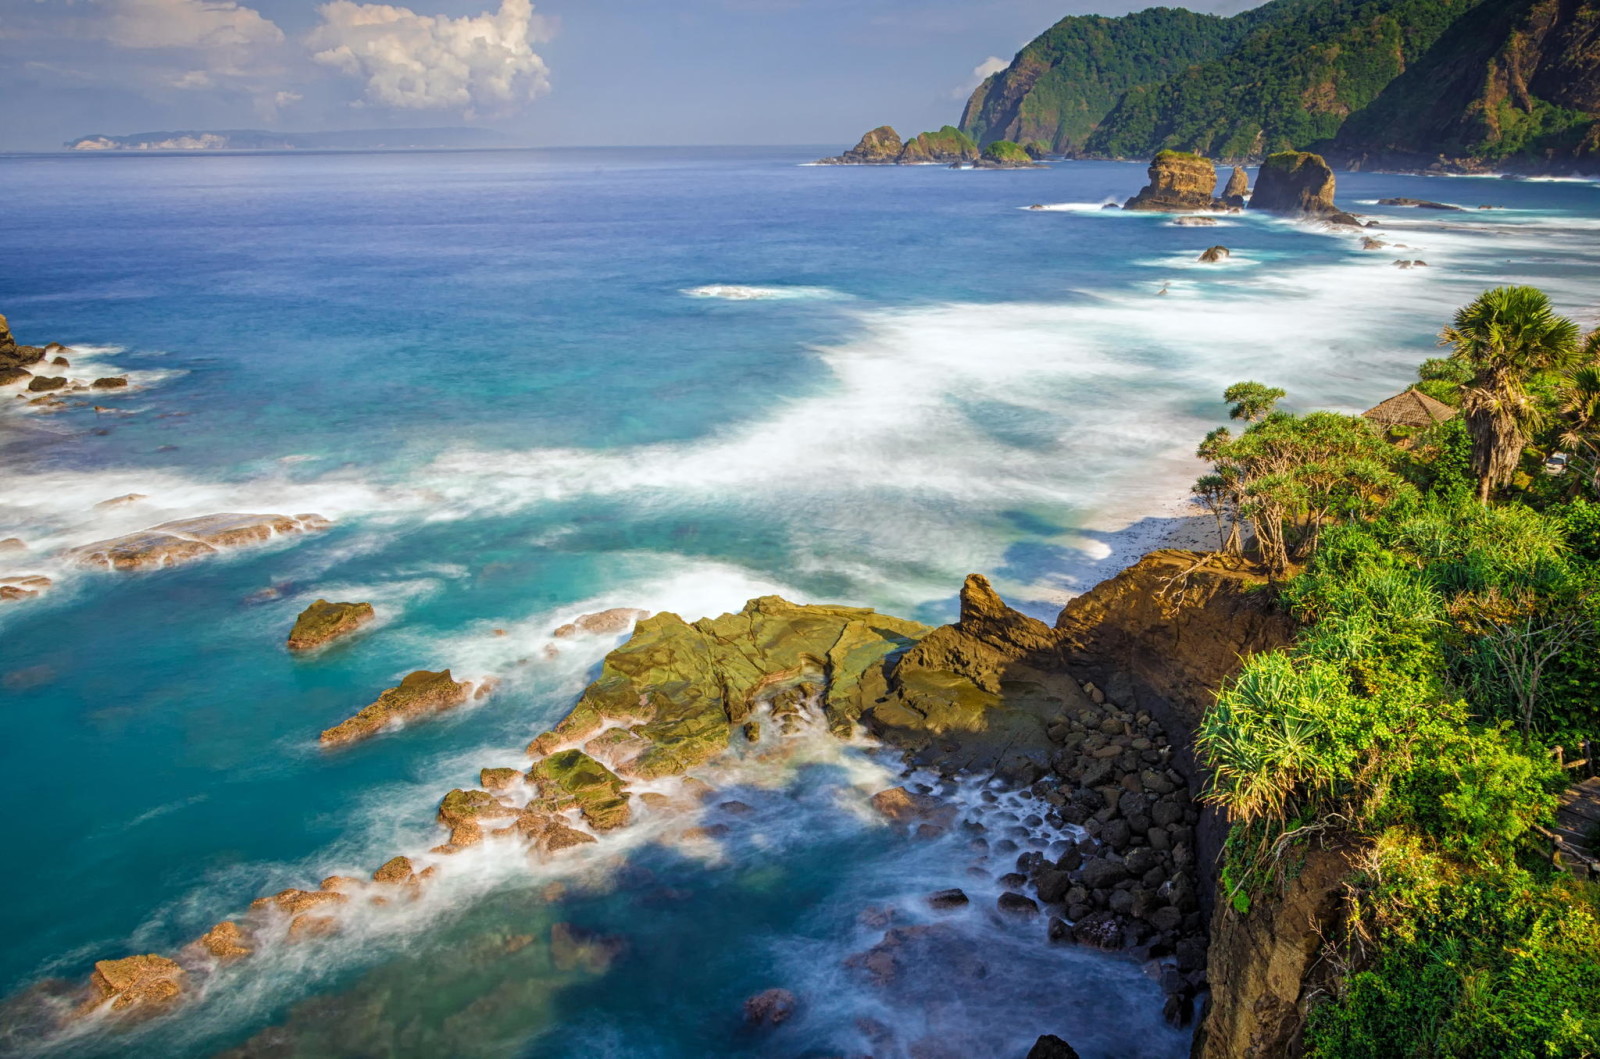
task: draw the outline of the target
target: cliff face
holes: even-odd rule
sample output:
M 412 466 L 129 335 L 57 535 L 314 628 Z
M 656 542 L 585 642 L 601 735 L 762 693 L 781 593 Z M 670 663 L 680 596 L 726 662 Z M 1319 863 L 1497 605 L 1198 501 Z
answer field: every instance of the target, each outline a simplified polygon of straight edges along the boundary
M 1076 154 L 1123 93 L 1136 85 L 1162 81 L 1189 65 L 1216 57 L 1243 37 L 1246 22 L 1170 8 L 1154 8 L 1118 18 L 1075 16 L 1062 19 L 1018 53 L 1008 68 L 988 78 L 969 98 L 960 127 L 982 146 L 997 140 L 1042 141 L 1059 153 Z
M 1334 970 L 1320 961 L 1325 941 L 1339 936 L 1345 915 L 1345 880 L 1354 868 L 1361 851 L 1348 845 L 1308 849 L 1297 874 L 1272 895 L 1258 899 L 1244 915 L 1226 903 L 1212 921 L 1207 963 L 1212 1000 L 1194 1040 L 1191 1059 L 1274 1059 L 1299 1055 L 1309 999 L 1333 977 Z
M 1526 166 L 1568 162 L 1594 168 L 1600 148 L 1600 4 L 1590 0 L 1515 0 L 1484 4 L 1456 22 L 1410 69 L 1390 83 L 1370 107 L 1355 115 L 1342 127 L 1328 151 L 1342 163 L 1356 167 L 1378 165 L 1426 166 L 1432 164 L 1465 169 L 1486 168 L 1507 160 Z

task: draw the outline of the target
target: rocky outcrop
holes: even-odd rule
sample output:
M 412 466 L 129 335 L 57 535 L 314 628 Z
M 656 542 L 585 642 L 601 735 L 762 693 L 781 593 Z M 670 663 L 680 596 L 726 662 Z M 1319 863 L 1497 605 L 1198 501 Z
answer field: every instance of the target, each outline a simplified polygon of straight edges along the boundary
M 743 1006 L 745 1020 L 747 1024 L 760 1027 L 776 1027 L 790 1020 L 798 1011 L 799 1003 L 794 994 L 788 990 L 780 988 L 771 988 L 747 999 Z
M 1020 168 L 1043 168 L 1036 163 L 1034 155 L 1022 145 L 1009 141 L 997 141 L 984 148 L 977 164 L 980 168 L 1016 169 Z
M 926 627 L 859 608 L 797 606 L 774 596 L 751 601 L 740 613 L 688 623 L 668 612 L 638 622 L 631 640 L 607 656 L 600 675 L 562 722 L 530 743 L 529 754 L 546 755 L 564 746 L 582 744 L 608 758 L 622 775 L 646 778 L 683 773 L 727 748 L 733 730 L 764 708 L 780 725 L 797 723 L 812 706 L 833 729 L 846 732 L 864 709 L 887 690 L 886 660 L 926 633 Z
M 1405 207 L 1445 211 L 1463 211 L 1463 207 L 1456 205 L 1441 203 L 1428 200 L 1421 200 L 1403 197 L 1379 199 L 1377 205 L 1399 207 Z
M 557 638 L 570 638 L 578 635 L 613 636 L 630 630 L 635 623 L 650 616 L 650 612 L 634 608 L 614 608 L 591 614 L 584 614 L 554 630 L 552 635 Z
M 897 163 L 904 147 L 899 135 L 892 127 L 885 125 L 874 129 L 865 134 L 855 147 L 840 156 L 820 160 L 818 164 L 884 165 Z
M 1149 184 L 1124 204 L 1124 209 L 1165 212 L 1181 212 L 1227 208 L 1223 201 L 1215 197 L 1217 182 L 1216 170 L 1211 162 L 1197 155 L 1174 151 L 1161 151 L 1154 158 L 1148 170 Z
M 355 631 L 375 619 L 375 611 L 371 603 L 331 602 L 319 598 L 306 608 L 298 617 L 287 638 L 287 648 L 292 651 L 301 651 L 316 648 Z
M 163 523 L 151 529 L 74 549 L 70 554 L 80 565 L 121 570 L 145 570 L 178 565 L 214 555 L 226 549 L 262 543 L 281 536 L 316 531 L 331 524 L 318 514 L 303 514 L 292 516 L 265 514 L 215 514 Z
M 1244 914 L 1227 903 L 1212 921 L 1210 952 L 1211 1003 L 1192 1047 L 1193 1059 L 1273 1059 L 1301 1054 L 1301 1038 L 1309 1005 L 1334 976 L 1333 968 L 1320 963 L 1329 939 L 1342 936 L 1346 905 L 1346 883 L 1360 854 L 1356 847 L 1333 845 L 1306 849 L 1303 862 L 1284 878 L 1277 892 L 1254 899 Z
M 907 141 L 898 161 L 902 164 L 964 164 L 977 162 L 981 155 L 976 143 L 962 131 L 952 126 L 946 125 L 936 132 L 924 132 Z
M 554 753 L 540 760 L 528 772 L 527 779 L 536 786 L 539 795 L 528 805 L 555 814 L 569 808 L 577 808 L 585 821 L 598 832 L 626 826 L 630 820 L 629 794 L 619 776 L 580 750 L 571 749 Z
M 1248 175 L 1245 169 L 1235 165 L 1221 197 L 1228 206 L 1236 208 L 1244 207 L 1250 192 Z
M 52 579 L 42 575 L 0 576 L 0 602 L 11 602 L 36 598 L 54 585 Z
M 113 1012 L 143 1016 L 156 1014 L 177 1002 L 184 992 L 185 972 L 175 961 L 159 955 L 149 954 L 96 962 L 90 982 L 92 996 L 85 1006 L 91 1010 L 106 1006 Z
M 1201 263 L 1220 263 L 1226 261 L 1231 255 L 1231 251 L 1225 246 L 1217 245 L 1207 249 L 1196 259 Z
M 415 671 L 404 678 L 400 684 L 383 692 L 378 699 L 355 715 L 320 734 L 320 742 L 325 746 L 341 745 L 371 737 L 390 725 L 448 710 L 465 703 L 473 691 L 473 684 L 467 681 L 455 682 L 448 669 L 440 672 Z
M 47 348 L 19 345 L 15 339 L 4 316 L 0 316 L 0 384 L 14 383 L 31 377 L 33 373 L 27 369 L 45 359 Z M 66 348 L 52 344 L 49 351 L 61 350 Z
M 1249 208 L 1300 218 L 1315 218 L 1343 224 L 1360 224 L 1355 217 L 1341 210 L 1335 203 L 1335 179 L 1332 170 L 1321 156 L 1307 152 L 1287 151 L 1271 155 L 1263 162 L 1258 172 L 1255 190 L 1249 201 Z

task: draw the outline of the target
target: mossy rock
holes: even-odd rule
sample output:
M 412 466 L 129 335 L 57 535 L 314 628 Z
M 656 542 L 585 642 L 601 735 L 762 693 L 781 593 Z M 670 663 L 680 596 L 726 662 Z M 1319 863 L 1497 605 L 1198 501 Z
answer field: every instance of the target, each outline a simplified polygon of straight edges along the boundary
M 370 737 L 394 721 L 427 715 L 449 709 L 466 701 L 471 687 L 471 683 L 454 681 L 449 670 L 437 671 L 417 671 L 406 676 L 399 686 L 385 690 L 376 701 L 336 726 L 321 733 L 320 740 L 324 745 L 338 745 Z
M 554 812 L 575 805 L 591 826 L 598 830 L 608 830 L 626 825 L 630 819 L 629 795 L 621 778 L 602 764 L 579 750 L 571 749 L 549 755 L 534 765 L 527 775 L 530 780 L 538 785 L 540 792 L 539 805 Z
M 371 603 L 333 602 L 318 598 L 300 614 L 286 641 L 290 651 L 306 650 L 321 646 L 354 631 L 375 618 L 375 611 Z
M 989 144 L 982 154 L 985 159 L 993 162 L 1010 165 L 1031 165 L 1032 157 L 1026 149 L 1015 142 L 1002 140 Z

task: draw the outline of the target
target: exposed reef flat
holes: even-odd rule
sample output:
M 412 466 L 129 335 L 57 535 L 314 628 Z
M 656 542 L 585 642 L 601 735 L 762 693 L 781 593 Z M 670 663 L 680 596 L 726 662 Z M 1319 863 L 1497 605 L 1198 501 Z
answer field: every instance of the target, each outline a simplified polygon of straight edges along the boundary
M 224 513 L 166 522 L 147 530 L 83 546 L 73 551 L 72 556 L 80 565 L 119 570 L 141 570 L 174 566 L 215 555 L 226 549 L 266 542 L 280 536 L 317 531 L 327 528 L 331 523 L 317 514 L 284 515 Z

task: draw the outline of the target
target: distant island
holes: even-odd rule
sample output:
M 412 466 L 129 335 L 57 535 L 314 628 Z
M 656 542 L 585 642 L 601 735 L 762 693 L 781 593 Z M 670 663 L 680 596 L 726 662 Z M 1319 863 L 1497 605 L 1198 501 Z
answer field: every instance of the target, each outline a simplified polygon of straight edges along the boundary
M 1233 163 L 1251 163 L 1285 150 L 1318 151 L 1337 166 L 1463 172 L 1600 170 L 1600 56 L 1590 28 L 1600 13 L 1596 0 L 1557 4 L 1525 0 L 1276 0 L 1227 19 L 1164 6 L 1120 17 L 1074 16 L 1062 19 L 1019 52 L 1009 66 L 986 79 L 972 94 L 958 127 L 980 150 L 994 142 L 1043 143 L 1052 154 L 1081 158 L 1144 159 L 1169 148 Z
M 503 147 L 515 145 L 507 137 L 489 130 L 471 127 L 440 127 L 432 128 L 372 129 L 295 133 L 260 130 L 191 130 L 144 132 L 118 136 L 94 134 L 66 142 L 64 146 L 72 151 L 179 151 L 240 150 L 244 151 Z

